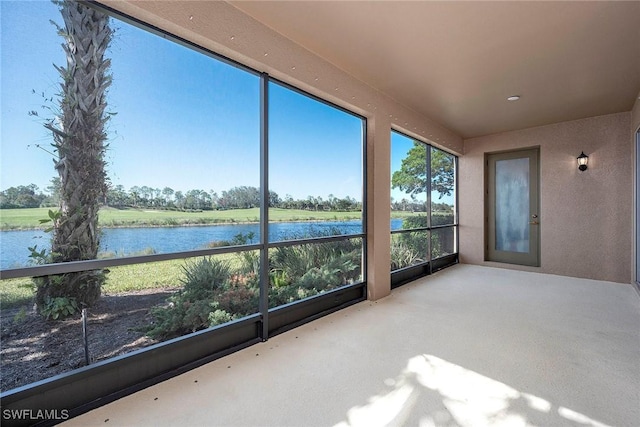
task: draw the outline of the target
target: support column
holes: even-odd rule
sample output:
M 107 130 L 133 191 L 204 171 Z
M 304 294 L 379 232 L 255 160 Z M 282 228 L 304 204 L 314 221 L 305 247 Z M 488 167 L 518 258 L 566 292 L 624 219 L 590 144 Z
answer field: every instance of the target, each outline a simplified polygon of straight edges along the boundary
M 390 294 L 391 287 L 390 274 L 390 202 L 390 121 L 381 118 L 382 114 L 367 120 L 367 270 L 367 299 L 372 300 L 378 300 Z

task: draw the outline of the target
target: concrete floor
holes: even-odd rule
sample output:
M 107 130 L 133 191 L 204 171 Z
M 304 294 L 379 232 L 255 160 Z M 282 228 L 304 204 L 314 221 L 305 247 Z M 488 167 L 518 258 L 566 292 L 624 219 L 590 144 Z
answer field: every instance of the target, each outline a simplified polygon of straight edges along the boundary
M 466 265 L 458 265 L 402 287 L 378 303 L 363 302 L 149 388 L 66 422 L 65 426 L 161 426 L 401 426 L 566 425 L 570 426 L 603 425 L 636 427 L 640 425 L 640 298 L 630 285 Z

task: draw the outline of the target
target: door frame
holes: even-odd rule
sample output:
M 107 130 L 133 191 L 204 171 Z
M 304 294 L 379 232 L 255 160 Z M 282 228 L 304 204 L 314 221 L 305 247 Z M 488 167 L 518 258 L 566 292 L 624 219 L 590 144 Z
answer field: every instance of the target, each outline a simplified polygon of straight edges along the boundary
M 484 185 L 484 214 L 485 218 L 484 227 L 484 257 L 485 261 L 497 262 L 528 266 L 539 267 L 541 263 L 540 200 L 540 146 L 535 146 L 501 151 L 484 153 L 485 176 Z M 492 162 L 496 160 L 505 160 L 521 158 L 526 155 L 531 160 L 530 167 L 530 189 L 529 194 L 530 204 L 529 213 L 530 217 L 529 238 L 535 245 L 529 253 L 521 253 L 492 250 L 492 246 L 495 246 L 495 235 L 491 235 L 495 228 L 491 223 L 495 221 L 495 193 L 489 190 L 495 185 L 495 168 Z M 530 218 L 535 214 L 536 218 Z
M 633 267 L 632 278 L 633 276 L 632 282 L 640 295 L 640 126 L 634 133 L 634 191 L 634 213 L 633 226 L 632 224 L 634 238 L 633 253 L 634 253 L 632 263 Z

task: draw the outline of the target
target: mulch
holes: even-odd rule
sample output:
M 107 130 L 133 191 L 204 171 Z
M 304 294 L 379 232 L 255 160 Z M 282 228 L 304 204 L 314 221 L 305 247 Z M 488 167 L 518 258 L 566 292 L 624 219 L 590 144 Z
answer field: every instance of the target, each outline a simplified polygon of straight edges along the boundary
M 81 315 L 78 314 L 68 319 L 59 321 L 46 320 L 31 307 L 29 308 L 2 310 L 0 314 L 0 358 L 1 362 L 0 379 L 2 392 L 51 377 L 86 365 Z M 90 359 L 92 363 L 130 352 L 158 342 L 144 335 L 142 329 L 152 322 L 150 308 L 164 303 L 176 289 L 151 289 L 145 291 L 122 293 L 115 295 L 103 295 L 95 306 L 87 310 L 87 327 Z

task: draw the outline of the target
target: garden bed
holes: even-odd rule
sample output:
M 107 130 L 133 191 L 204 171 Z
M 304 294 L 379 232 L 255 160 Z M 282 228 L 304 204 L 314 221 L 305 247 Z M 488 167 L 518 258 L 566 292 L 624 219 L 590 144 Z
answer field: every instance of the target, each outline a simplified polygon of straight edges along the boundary
M 1 380 L 1 391 L 5 391 L 41 380 L 85 366 L 85 357 L 82 330 L 82 322 L 79 314 L 69 319 L 60 321 L 47 321 L 33 309 L 2 309 L 1 318 L 1 343 L 0 356 L 2 365 Z M 104 294 L 95 306 L 88 310 L 88 330 L 89 352 L 92 363 L 130 352 L 158 342 L 146 336 L 141 330 L 153 320 L 148 309 L 163 303 L 177 289 L 161 288 L 121 293 L 114 295 Z

